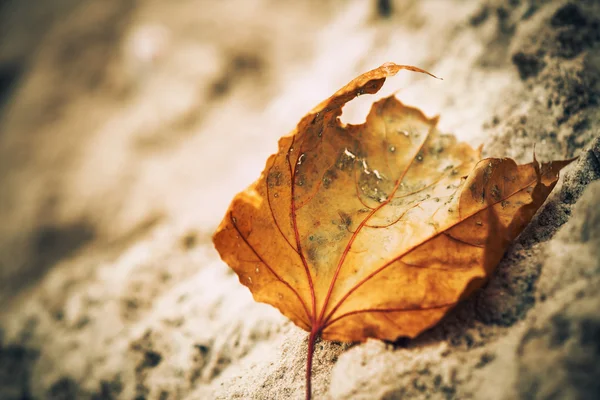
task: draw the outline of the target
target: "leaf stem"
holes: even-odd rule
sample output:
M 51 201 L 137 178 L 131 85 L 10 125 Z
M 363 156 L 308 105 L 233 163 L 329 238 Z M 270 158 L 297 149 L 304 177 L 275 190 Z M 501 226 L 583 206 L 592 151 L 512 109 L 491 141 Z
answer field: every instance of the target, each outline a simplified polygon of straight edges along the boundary
M 306 395 L 305 400 L 311 400 L 312 390 L 311 380 L 312 374 L 312 368 L 313 356 L 315 348 L 315 342 L 319 333 L 319 332 L 314 326 L 311 330 L 308 341 L 307 363 L 306 366 Z

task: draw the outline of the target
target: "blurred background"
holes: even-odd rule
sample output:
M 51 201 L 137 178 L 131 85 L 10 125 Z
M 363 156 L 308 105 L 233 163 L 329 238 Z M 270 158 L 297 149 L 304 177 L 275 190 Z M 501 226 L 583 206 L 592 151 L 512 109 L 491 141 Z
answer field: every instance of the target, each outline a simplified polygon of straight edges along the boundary
M 220 371 L 242 359 L 261 340 L 274 340 L 285 324 L 271 308 L 253 304 L 249 295 L 218 259 L 209 239 L 233 196 L 257 178 L 281 136 L 291 131 L 304 114 L 354 77 L 387 61 L 415 65 L 442 77 L 443 81 L 405 72 L 389 80 L 378 96 L 365 96 L 344 109 L 343 121 L 360 123 L 374 99 L 397 91 L 401 101 L 421 108 L 429 115 L 441 114 L 440 128 L 474 145 L 486 144 L 486 154 L 506 155 L 529 162 L 534 142 L 540 158 L 570 157 L 590 142 L 598 83 L 598 58 L 591 49 L 598 43 L 597 14 L 566 8 L 566 1 L 362 0 L 178 0 L 1 0 L 0 7 L 0 346 L 0 398 L 116 398 L 183 398 L 204 398 L 199 385 L 209 388 Z M 150 384 L 141 370 L 161 366 Z M 160 352 L 149 348 L 148 341 L 171 348 Z M 231 321 L 245 309 L 250 321 Z M 232 336 L 244 342 L 229 349 Z M 592 0 L 585 7 L 598 12 Z M 170 353 L 169 363 L 160 361 Z
M 452 102 L 446 97 L 465 81 L 452 75 L 470 59 L 480 55 L 482 43 L 453 43 L 465 54 L 462 66 L 443 60 L 449 36 L 466 41 L 454 25 L 479 9 L 477 2 L 431 1 L 425 9 L 416 2 L 307 0 L 291 3 L 265 0 L 227 1 L 190 0 L 175 2 L 62 0 L 57 2 L 4 0 L 0 17 L 1 118 L 0 125 L 0 281 L 3 295 L 37 279 L 54 263 L 88 245 L 117 245 L 135 237 L 163 219 L 185 219 L 211 231 L 228 204 L 230 197 L 257 177 L 268 155 L 275 151 L 277 138 L 290 131 L 305 113 L 352 78 L 387 61 L 415 64 L 445 78 L 449 85 L 405 73 L 384 88 L 388 91 L 409 90 L 409 82 L 420 81 L 419 89 L 402 95 L 403 100 L 421 105 L 431 114 L 446 110 L 443 123 L 454 130 L 453 121 L 468 121 L 459 134 L 474 137 L 482 118 L 465 110 L 455 92 Z M 436 35 L 427 32 L 435 26 Z M 492 85 L 503 85 L 499 78 Z

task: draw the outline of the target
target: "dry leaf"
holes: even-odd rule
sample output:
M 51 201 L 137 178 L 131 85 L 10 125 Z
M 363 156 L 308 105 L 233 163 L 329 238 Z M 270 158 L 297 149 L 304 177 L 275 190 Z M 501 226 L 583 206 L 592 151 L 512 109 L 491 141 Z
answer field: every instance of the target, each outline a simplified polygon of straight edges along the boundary
M 291 134 L 280 139 L 278 153 L 270 157 L 260 178 L 234 198 L 226 215 L 214 236 L 214 243 L 223 260 L 239 275 L 240 282 L 251 290 L 256 301 L 269 303 L 310 334 L 307 373 L 307 397 L 310 397 L 310 374 L 314 341 L 317 336 L 332 340 L 361 341 L 371 338 L 394 340 L 401 336 L 413 337 L 434 325 L 459 301 L 480 287 L 498 263 L 510 242 L 521 232 L 556 184 L 559 171 L 571 161 L 517 165 L 511 158 L 479 160 L 481 152 L 436 129 L 437 118 L 427 118 L 420 110 L 403 105 L 393 96 L 376 101 L 363 125 L 343 125 L 339 118 L 344 104 L 361 94 L 378 92 L 387 77 L 403 69 L 427 73 L 417 68 L 388 63 L 358 77 L 306 115 Z

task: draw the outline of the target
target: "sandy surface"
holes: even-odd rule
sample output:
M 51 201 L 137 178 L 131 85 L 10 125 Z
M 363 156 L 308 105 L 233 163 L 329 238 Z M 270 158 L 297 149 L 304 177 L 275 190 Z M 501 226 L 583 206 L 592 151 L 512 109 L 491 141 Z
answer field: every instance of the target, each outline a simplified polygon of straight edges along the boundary
M 440 128 L 476 145 L 484 144 L 484 154 L 531 161 L 534 143 L 539 160 L 578 156 L 532 222 L 510 248 L 488 285 L 459 307 L 439 325 L 410 342 L 349 344 L 321 341 L 316 346 L 313 386 L 316 399 L 600 399 L 600 183 L 600 4 L 596 1 L 493 0 L 363 1 L 186 0 L 179 2 L 104 0 L 6 1 L 0 3 L 0 376 L 0 399 L 241 399 L 302 398 L 307 335 L 267 305 L 255 303 L 233 273 L 220 261 L 209 240 L 232 196 L 256 178 L 280 136 L 291 130 L 304 113 L 358 74 L 388 61 L 417 65 L 445 78 L 441 81 L 406 73 L 389 80 L 378 97 L 397 91 L 402 102 L 421 107 L 428 115 L 441 114 Z M 375 97 L 366 95 L 344 110 L 343 121 L 359 122 Z

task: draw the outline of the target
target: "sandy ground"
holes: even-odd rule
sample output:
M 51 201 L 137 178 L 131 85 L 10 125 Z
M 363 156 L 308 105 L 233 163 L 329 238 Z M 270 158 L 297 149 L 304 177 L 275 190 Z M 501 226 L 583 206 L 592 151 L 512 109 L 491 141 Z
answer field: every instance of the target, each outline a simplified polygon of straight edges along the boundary
M 313 386 L 316 399 L 600 399 L 600 182 L 600 4 L 596 1 L 493 0 L 363 1 L 186 0 L 172 3 L 150 0 L 0 1 L 0 399 L 282 399 L 303 397 L 307 335 L 267 305 L 258 304 L 217 256 L 210 239 L 232 196 L 256 178 L 280 136 L 291 130 L 304 113 L 358 74 L 388 61 L 417 65 L 445 78 L 441 81 L 405 72 L 387 82 L 379 97 L 396 91 L 403 102 L 421 107 L 428 115 L 441 114 L 440 127 L 475 145 L 484 144 L 484 154 L 531 161 L 534 143 L 539 160 L 578 156 L 534 220 L 510 248 L 489 284 L 432 330 L 409 342 L 349 344 L 319 341 L 316 348 Z M 359 122 L 375 97 L 366 95 L 344 110 L 343 121 Z

